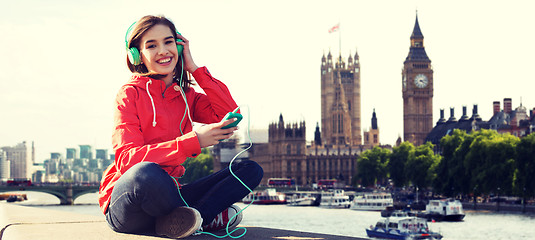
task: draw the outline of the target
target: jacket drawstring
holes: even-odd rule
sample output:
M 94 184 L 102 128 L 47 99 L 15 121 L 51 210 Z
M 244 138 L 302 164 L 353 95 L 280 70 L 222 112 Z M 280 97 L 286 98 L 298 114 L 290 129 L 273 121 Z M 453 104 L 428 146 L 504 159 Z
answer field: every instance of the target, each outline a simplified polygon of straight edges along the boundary
M 153 110 L 153 120 L 152 124 L 154 128 L 155 127 L 157 123 L 156 122 L 156 113 L 154 101 L 149 91 L 149 84 L 152 84 L 152 80 L 148 80 L 150 81 L 147 81 L 146 86 L 146 90 L 149 97 L 150 98 Z

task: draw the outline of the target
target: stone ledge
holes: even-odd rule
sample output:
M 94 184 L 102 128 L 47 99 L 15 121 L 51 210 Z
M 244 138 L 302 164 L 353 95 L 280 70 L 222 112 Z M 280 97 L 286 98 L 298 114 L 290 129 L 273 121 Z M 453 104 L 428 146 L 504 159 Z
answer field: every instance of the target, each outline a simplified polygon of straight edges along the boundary
M 125 234 L 115 232 L 108 227 L 104 217 L 81 214 L 22 206 L 6 203 L 0 203 L 0 240 L 25 240 L 29 239 L 50 240 L 76 239 L 81 240 L 121 240 L 126 239 L 130 240 L 147 239 L 169 239 L 164 237 L 141 235 Z M 362 238 L 350 237 L 295 231 L 255 227 L 251 227 L 247 226 L 247 232 L 245 236 L 239 239 L 246 240 L 272 239 L 301 240 L 326 240 L 330 239 L 343 240 L 347 240 L 364 239 Z M 219 239 L 209 235 L 196 235 L 184 239 L 205 240 L 212 240 Z M 237 231 L 234 235 L 238 235 L 242 233 Z M 215 233 L 218 235 L 224 235 L 224 233 Z

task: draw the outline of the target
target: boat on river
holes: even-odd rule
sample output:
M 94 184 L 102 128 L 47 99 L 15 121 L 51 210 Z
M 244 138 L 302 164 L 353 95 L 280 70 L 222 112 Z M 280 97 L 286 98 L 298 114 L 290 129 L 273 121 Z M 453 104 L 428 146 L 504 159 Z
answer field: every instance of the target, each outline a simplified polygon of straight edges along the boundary
M 430 200 L 426 206 L 425 215 L 428 220 L 443 221 L 460 221 L 464 219 L 465 215 L 462 204 L 459 200 L 455 200 L 450 198 L 448 199 Z
M 410 216 L 405 212 L 399 211 L 395 211 L 388 217 L 384 217 L 377 221 L 376 225 L 365 230 L 369 238 L 370 237 L 385 239 L 400 239 L 404 240 L 415 239 L 431 239 L 435 240 L 442 239 L 443 236 L 439 233 L 430 231 L 425 218 L 421 218 Z
M 253 202 L 253 204 L 286 204 L 285 194 L 280 192 L 277 192 L 276 189 L 269 188 L 261 191 L 252 191 L 254 192 L 248 194 L 242 201 L 246 204 Z
M 347 194 L 346 196 L 344 190 L 340 189 L 335 189 L 331 191 L 322 191 L 321 196 L 320 207 L 329 208 L 349 208 L 350 204 L 350 198 Z
M 315 192 L 307 191 L 302 191 L 304 192 L 299 192 L 287 193 L 286 196 L 286 201 L 288 206 L 319 206 L 320 202 L 320 197 L 319 193 Z
M 393 205 L 393 199 L 391 193 L 384 193 L 375 192 L 371 193 L 366 193 L 355 196 L 351 203 L 350 209 L 354 210 L 358 210 L 379 211 L 384 210 L 388 207 Z
M 0 200 L 6 200 L 6 202 L 16 202 L 23 201 L 28 199 L 26 194 L 18 193 L 4 193 L 0 194 Z

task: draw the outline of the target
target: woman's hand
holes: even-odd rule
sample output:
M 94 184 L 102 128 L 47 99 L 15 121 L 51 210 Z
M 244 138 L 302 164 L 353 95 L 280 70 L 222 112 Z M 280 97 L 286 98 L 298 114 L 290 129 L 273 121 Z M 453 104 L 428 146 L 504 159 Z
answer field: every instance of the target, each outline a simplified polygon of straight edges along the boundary
M 181 35 L 177 34 L 178 39 L 176 40 L 176 44 L 178 45 L 182 45 L 183 47 L 182 55 L 183 55 L 184 66 L 185 70 L 189 72 L 189 73 L 193 73 L 198 67 L 194 62 L 192 58 L 189 46 L 189 41 Z
M 237 129 L 237 127 L 234 127 L 226 129 L 221 129 L 222 127 L 227 125 L 237 120 L 233 118 L 228 120 L 202 126 L 195 130 L 201 148 L 212 146 L 218 144 L 222 140 L 230 138 Z

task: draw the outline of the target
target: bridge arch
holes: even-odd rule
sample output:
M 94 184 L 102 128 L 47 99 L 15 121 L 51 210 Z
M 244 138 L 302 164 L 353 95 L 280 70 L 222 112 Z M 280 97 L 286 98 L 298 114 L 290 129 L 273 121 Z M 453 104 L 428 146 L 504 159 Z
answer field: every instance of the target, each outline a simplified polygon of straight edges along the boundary
M 0 192 L 23 191 L 31 191 L 47 193 L 52 195 L 56 197 L 60 200 L 60 205 L 73 205 L 75 199 L 84 194 L 98 192 L 100 186 L 96 185 L 87 186 L 67 185 L 45 185 L 41 186 L 0 186 Z

